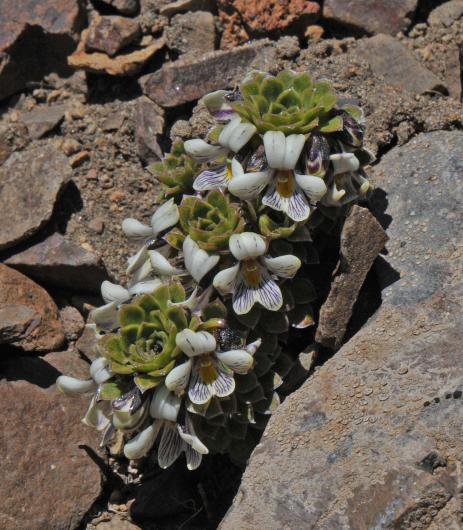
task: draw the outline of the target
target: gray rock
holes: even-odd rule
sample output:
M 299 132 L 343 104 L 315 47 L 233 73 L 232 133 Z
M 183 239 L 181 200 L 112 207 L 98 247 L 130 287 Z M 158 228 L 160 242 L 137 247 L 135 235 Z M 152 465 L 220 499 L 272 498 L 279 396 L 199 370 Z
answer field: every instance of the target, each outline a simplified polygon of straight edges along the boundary
M 213 9 L 215 2 L 212 0 L 178 0 L 168 3 L 168 2 L 160 7 L 160 13 L 161 15 L 169 17 L 177 13 L 188 11 L 207 10 L 208 8 Z
M 387 83 L 402 90 L 414 93 L 421 93 L 438 91 L 446 93 L 447 89 L 444 82 L 440 80 L 437 76 L 416 60 L 406 47 L 401 43 L 389 35 L 379 34 L 374 37 L 359 40 L 356 53 L 359 58 L 368 62 L 373 72 L 377 75 L 383 76 Z
M 163 154 L 158 142 L 159 138 L 163 134 L 165 122 L 164 115 L 164 110 L 155 103 L 145 96 L 141 96 L 137 101 L 135 112 L 135 136 L 138 154 L 143 162 L 148 163 L 156 161 L 162 158 Z
M 214 17 L 211 13 L 203 11 L 199 11 L 176 15 L 171 19 L 170 24 L 165 30 L 167 46 L 185 57 L 200 58 L 205 54 L 214 51 L 216 38 L 215 25 Z
M 61 234 L 55 233 L 43 241 L 30 247 L 23 251 L 8 258 L 4 263 L 35 279 L 48 284 L 71 289 L 76 291 L 99 292 L 101 282 L 110 278 L 100 257 L 78 245 L 65 239 Z
M 60 309 L 59 313 L 61 321 L 63 325 L 65 336 L 68 341 L 74 341 L 78 339 L 81 335 L 84 329 L 85 322 L 82 316 L 78 310 L 74 307 L 69 305 Z
M 13 153 L 0 168 L 0 181 L 2 185 L 0 192 L 0 250 L 10 247 L 37 232 L 51 217 L 56 199 L 66 183 L 71 179 L 72 171 L 65 155 L 50 145 L 42 145 L 29 148 L 23 151 Z
M 363 328 L 328 361 L 297 391 L 286 399 L 270 421 L 263 439 L 254 452 L 233 505 L 221 525 L 221 530 L 241 528 L 343 530 L 383 528 L 419 528 L 448 529 L 461 527 L 459 488 L 463 449 L 463 413 L 462 400 L 463 380 L 459 368 L 463 361 L 461 316 L 463 295 L 462 270 L 462 166 L 463 133 L 438 131 L 419 135 L 405 146 L 395 148 L 385 155 L 375 170 L 375 177 L 386 193 L 388 209 L 381 219 L 389 225 L 388 261 L 395 274 L 382 274 L 384 285 L 382 306 Z M 377 207 L 384 203 L 384 198 L 378 194 Z
M 43 358 L 33 357 L 4 357 L 1 362 L 0 398 L 4 404 L 3 423 L 9 434 L 0 437 L 0 449 L 3 455 L 1 467 L 0 497 L 3 501 L 0 511 L 0 527 L 4 530 L 32 529 L 37 530 L 52 530 L 77 528 L 86 513 L 100 494 L 101 480 L 99 469 L 81 446 L 97 447 L 98 435 L 94 430 L 84 427 L 80 421 L 89 405 L 86 396 L 73 398 L 61 395 L 53 384 L 61 372 L 79 377 L 88 377 L 88 365 L 74 352 L 51 353 Z
M 20 304 L 11 304 L 0 307 L 0 343 L 14 343 L 25 339 L 40 323 L 41 319 L 41 315 L 31 307 Z
M 196 60 L 179 60 L 165 65 L 159 70 L 151 74 L 144 76 L 141 80 L 143 91 L 146 95 L 158 104 L 164 107 L 171 108 L 198 99 L 207 93 L 216 90 L 231 87 L 245 75 L 252 68 L 267 70 L 272 68 L 276 60 L 275 48 L 270 41 L 262 40 L 250 45 L 241 46 L 230 51 L 216 51 Z
M 383 33 L 394 35 L 400 31 L 404 31 L 409 27 L 419 0 L 389 0 L 386 2 L 383 0 L 325 0 L 323 7 L 323 13 L 324 17 L 339 24 L 353 26 L 370 34 Z
M 387 237 L 382 227 L 370 212 L 366 209 L 355 205 L 346 220 L 341 236 L 340 261 L 337 267 L 329 295 L 320 310 L 319 321 L 316 336 L 316 341 L 324 346 L 337 350 L 341 345 L 351 316 L 353 307 L 368 272 L 377 256 L 387 241 Z
M 433 10 L 432 10 L 428 18 L 429 25 L 436 26 L 442 25 L 446 27 L 452 26 L 453 22 L 457 20 L 463 16 L 463 0 L 453 0 L 440 5 Z
M 139 37 L 141 33 L 141 29 L 138 23 L 134 20 L 129 18 L 117 16 L 98 16 L 92 21 L 85 39 L 84 43 L 86 51 L 97 51 L 105 53 L 111 57 L 115 55 L 122 49 Z
M 115 9 L 122 14 L 127 15 L 132 15 L 136 14 L 139 8 L 139 0 L 100 0 L 104 3 L 111 6 Z
M 32 139 L 36 139 L 40 138 L 52 130 L 60 124 L 63 119 L 66 109 L 66 105 L 56 105 L 49 107 L 41 107 L 26 113 L 21 116 L 21 121 L 26 125 L 29 135 Z

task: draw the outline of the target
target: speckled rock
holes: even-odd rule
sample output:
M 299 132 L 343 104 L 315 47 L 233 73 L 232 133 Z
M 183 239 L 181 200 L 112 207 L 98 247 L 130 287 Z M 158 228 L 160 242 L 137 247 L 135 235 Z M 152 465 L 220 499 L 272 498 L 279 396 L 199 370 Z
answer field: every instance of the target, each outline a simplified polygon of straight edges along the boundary
M 169 25 L 165 30 L 167 45 L 170 49 L 184 56 L 201 58 L 205 54 L 214 51 L 216 37 L 214 16 L 209 12 L 201 11 L 189 12 L 182 14 L 175 15 L 171 20 Z
M 139 0 L 100 0 L 105 4 L 109 5 L 115 9 L 119 12 L 125 15 L 132 15 L 136 14 L 139 8 Z
M 21 116 L 21 121 L 26 125 L 29 135 L 32 139 L 36 139 L 40 138 L 58 126 L 61 121 L 63 120 L 66 109 L 66 105 L 55 105 L 51 106 L 46 106 L 35 109 L 26 113 Z
M 353 26 L 358 30 L 373 34 L 378 33 L 387 33 L 393 35 L 408 28 L 411 23 L 413 16 L 418 4 L 418 0 L 325 0 L 324 4 L 323 13 L 324 17 L 339 24 Z
M 114 16 L 98 16 L 93 19 L 86 35 L 85 46 L 85 51 L 97 51 L 105 53 L 112 57 L 123 48 L 134 41 L 140 35 L 141 31 L 139 24 L 136 21 L 126 17 Z
M 457 368 L 463 361 L 461 316 L 463 295 L 462 270 L 462 166 L 463 133 L 438 131 L 419 135 L 405 146 L 392 149 L 376 167 L 375 177 L 386 193 L 388 208 L 381 221 L 388 225 L 388 264 L 381 276 L 384 285 L 382 306 L 356 336 L 282 404 L 271 420 L 261 443 L 254 452 L 233 505 L 221 525 L 221 530 L 241 528 L 343 530 L 382 528 L 452 529 L 461 527 L 460 469 L 462 464 L 463 436 L 462 375 Z M 374 202 L 379 207 L 385 200 Z
M 463 16 L 463 0 L 451 0 L 433 9 L 428 18 L 429 25 L 442 25 L 446 27 L 451 26 L 453 22 Z
M 75 352 L 50 353 L 43 358 L 33 357 L 15 357 L 3 356 L 0 362 L 0 399 L 5 405 L 3 415 L 4 436 L 0 436 L 1 465 L 0 497 L 3 501 L 0 508 L 0 529 L 5 530 L 70 530 L 78 527 L 83 517 L 100 494 L 101 486 L 100 472 L 97 466 L 79 445 L 85 445 L 96 450 L 98 435 L 92 430 L 83 426 L 80 420 L 85 413 L 88 399 L 84 397 L 71 398 L 60 394 L 53 384 L 62 372 L 79 377 L 88 377 L 88 364 L 81 360 Z

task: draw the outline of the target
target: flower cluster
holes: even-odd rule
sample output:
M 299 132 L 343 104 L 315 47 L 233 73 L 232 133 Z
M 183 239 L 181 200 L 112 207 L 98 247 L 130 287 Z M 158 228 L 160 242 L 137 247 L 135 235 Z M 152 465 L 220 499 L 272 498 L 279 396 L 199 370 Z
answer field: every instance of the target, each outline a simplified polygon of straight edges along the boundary
M 125 438 L 124 453 L 128 459 L 139 459 L 154 451 L 161 467 L 168 467 L 184 452 L 188 468 L 195 469 L 207 452 L 225 452 L 238 461 L 246 461 L 279 400 L 276 390 L 293 363 L 285 347 L 290 328 L 305 328 L 313 323 L 311 304 L 317 295 L 304 265 L 312 261 L 313 212 L 339 208 L 360 198 L 370 187 L 361 168 L 372 161 L 372 156 L 363 146 L 364 122 L 360 108 L 338 102 L 328 82 L 313 83 L 308 74 L 285 71 L 275 76 L 252 71 L 235 91 L 217 91 L 202 98 L 205 105 L 218 122 L 206 138 L 177 142 L 165 159 L 150 169 L 161 185 L 163 204 L 154 212 L 149 225 L 132 218 L 124 219 L 122 231 L 141 248 L 128 260 L 128 283 L 124 286 L 103 281 L 101 290 L 105 305 L 91 311 L 91 323 L 98 337 L 97 356 L 91 365 L 88 381 L 60 375 L 56 384 L 65 394 L 90 394 L 92 398 L 83 422 L 102 431 L 105 445 L 117 429 Z

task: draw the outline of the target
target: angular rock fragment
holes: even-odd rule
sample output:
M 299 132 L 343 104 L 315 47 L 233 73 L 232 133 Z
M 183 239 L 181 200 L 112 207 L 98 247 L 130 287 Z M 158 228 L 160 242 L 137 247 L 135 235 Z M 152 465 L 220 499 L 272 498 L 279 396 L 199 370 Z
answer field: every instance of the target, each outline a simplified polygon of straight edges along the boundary
M 117 16 L 104 16 L 102 17 L 97 17 L 92 21 L 85 39 L 85 50 L 88 52 L 96 51 L 105 53 L 111 57 L 115 56 L 118 52 L 139 37 L 141 30 L 139 25 L 136 21 L 129 18 Z
M 113 58 L 104 53 L 98 52 L 89 53 L 85 51 L 85 43 L 88 33 L 88 29 L 82 32 L 81 40 L 75 52 L 68 57 L 68 63 L 71 67 L 97 73 L 105 73 L 116 76 L 130 76 L 135 75 L 152 56 L 164 46 L 165 42 L 163 38 L 158 39 L 152 44 L 146 47 L 128 53 L 120 54 Z
M 432 10 L 428 18 L 428 21 L 431 26 L 441 26 L 447 27 L 451 26 L 453 22 L 457 20 L 463 16 L 463 0 L 452 0 L 447 2 L 446 2 Z
M 86 410 L 87 400 L 85 396 L 71 399 L 60 394 L 54 386 L 54 382 L 61 372 L 78 377 L 88 377 L 88 365 L 74 352 L 51 353 L 42 358 L 3 356 L 0 362 L 0 398 L 4 406 L 2 426 L 4 432 L 0 439 L 0 449 L 3 455 L 1 467 L 0 498 L 4 499 L 0 513 L 0 526 L 1 530 L 77 528 L 86 513 L 100 494 L 101 482 L 99 469 L 81 446 L 97 447 L 98 441 L 94 430 L 83 427 L 80 421 Z
M 56 199 L 73 174 L 65 155 L 51 145 L 42 145 L 28 148 L 23 151 L 13 153 L 0 168 L 0 181 L 2 185 L 0 189 L 0 250 L 5 249 L 27 238 L 39 230 L 51 217 Z
M 103 3 L 111 6 L 115 9 L 122 14 L 127 15 L 132 15 L 136 14 L 139 8 L 139 0 L 101 0 Z
M 40 138 L 52 130 L 60 124 L 64 117 L 66 109 L 66 105 L 56 105 L 51 107 L 47 106 L 38 108 L 26 113 L 21 116 L 21 121 L 26 125 L 29 135 L 32 139 L 36 139 Z
M 55 303 L 44 289 L 22 274 L 0 263 L 0 332 L 1 342 L 5 342 L 21 348 L 26 351 L 37 352 L 50 351 L 58 348 L 64 343 L 64 332 Z
M 44 240 L 7 259 L 4 263 L 41 282 L 78 291 L 99 292 L 101 282 L 110 278 L 100 257 L 78 245 L 65 239 L 63 235 L 55 233 Z
M 200 58 L 206 53 L 214 51 L 216 38 L 215 31 L 215 20 L 211 13 L 203 11 L 199 11 L 176 15 L 171 19 L 170 24 L 165 30 L 167 46 L 185 57 Z
M 372 34 L 385 33 L 392 35 L 396 35 L 399 31 L 405 31 L 410 25 L 418 4 L 418 0 L 325 0 L 323 7 L 323 17 L 338 24 L 352 26 L 364 32 Z
M 180 12 L 212 9 L 215 3 L 214 0 L 176 0 L 160 7 L 160 14 L 164 16 L 169 17 Z
M 272 417 L 260 445 L 254 451 L 233 505 L 220 526 L 221 530 L 241 528 L 314 528 L 321 530 L 348 528 L 413 528 L 423 524 L 428 528 L 459 528 L 461 524 L 459 488 L 463 446 L 463 418 L 461 365 L 463 361 L 461 316 L 463 295 L 461 278 L 462 218 L 463 200 L 461 182 L 463 175 L 460 153 L 463 149 L 463 132 L 437 131 L 418 135 L 406 145 L 392 149 L 375 168 L 376 183 L 387 192 L 388 207 L 384 218 L 390 222 L 387 260 L 397 281 L 390 283 L 391 274 L 381 274 L 384 285 L 382 305 L 365 326 L 292 395 L 288 397 Z M 372 204 L 379 209 L 385 202 L 378 196 L 378 201 Z
M 135 115 L 135 135 L 138 154 L 144 163 L 149 163 L 161 159 L 163 154 L 161 148 L 158 143 L 159 136 L 163 134 L 164 128 L 164 110 L 144 95 L 137 100 Z
M 388 238 L 380 224 L 368 210 L 355 205 L 345 221 L 341 236 L 340 260 L 332 283 L 330 292 L 320 311 L 319 322 L 316 335 L 316 341 L 324 346 L 334 349 L 338 349 L 342 343 L 343 338 L 352 313 L 353 307 L 366 276 L 378 254 L 384 246 Z
M 433 92 L 437 91 L 446 93 L 447 89 L 444 82 L 414 58 L 404 45 L 392 37 L 384 34 L 379 34 L 374 37 L 359 40 L 356 53 L 359 58 L 368 62 L 373 72 L 377 75 L 383 76 L 386 82 L 393 86 L 406 91 L 419 94 L 427 92 Z
M 189 61 L 180 60 L 165 65 L 155 73 L 144 76 L 141 80 L 144 93 L 155 102 L 164 107 L 171 108 L 198 99 L 208 92 L 232 86 L 252 68 L 264 70 L 271 68 L 275 61 L 275 48 L 269 40 L 263 40 L 251 45 L 242 46 L 233 50 L 213 52 L 200 59 Z

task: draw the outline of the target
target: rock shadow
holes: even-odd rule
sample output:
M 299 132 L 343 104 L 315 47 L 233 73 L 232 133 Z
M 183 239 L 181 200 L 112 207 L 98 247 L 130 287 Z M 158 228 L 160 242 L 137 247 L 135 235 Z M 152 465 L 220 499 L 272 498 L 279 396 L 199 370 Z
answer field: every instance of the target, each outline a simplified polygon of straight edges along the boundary
M 23 350 L 7 344 L 2 345 L 2 355 L 0 359 L 0 379 L 5 379 L 8 381 L 16 381 L 23 380 L 45 389 L 54 385 L 57 378 L 61 375 L 60 371 L 40 357 L 24 355 Z

